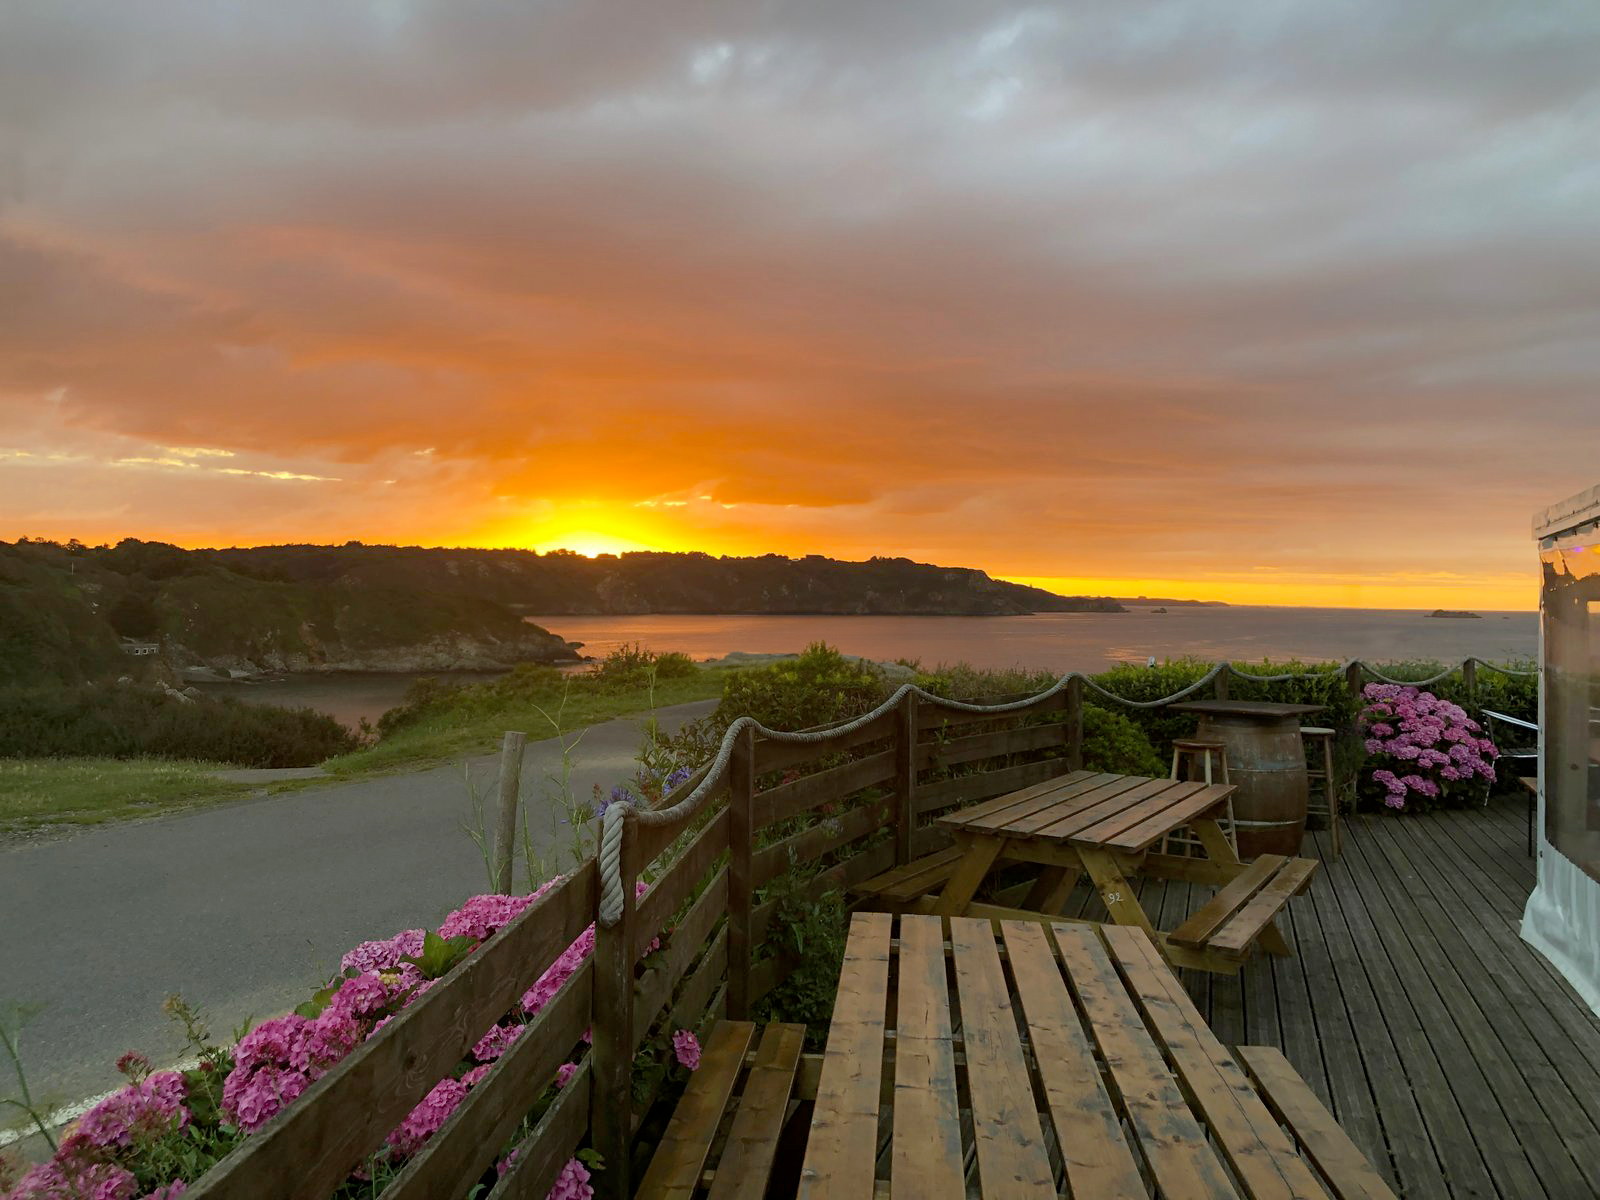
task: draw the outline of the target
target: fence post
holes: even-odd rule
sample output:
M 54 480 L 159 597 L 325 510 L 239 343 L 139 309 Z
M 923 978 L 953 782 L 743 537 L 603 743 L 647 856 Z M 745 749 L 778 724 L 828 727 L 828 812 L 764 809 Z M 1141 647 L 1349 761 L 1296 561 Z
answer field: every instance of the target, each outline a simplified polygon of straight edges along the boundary
M 632 1114 L 632 1058 L 634 1014 L 634 978 L 632 950 L 636 917 L 635 876 L 636 823 L 631 814 L 625 818 L 620 851 L 620 870 L 623 887 L 623 906 L 620 920 L 609 928 L 597 922 L 595 930 L 592 1030 L 593 1074 L 590 1105 L 591 1142 L 604 1159 L 604 1170 L 599 1174 L 600 1192 L 610 1200 L 627 1200 L 631 1195 L 630 1149 Z
M 1229 697 L 1229 686 L 1228 681 L 1232 670 L 1230 662 L 1223 662 L 1215 681 L 1215 698 L 1226 701 Z
M 1066 731 L 1068 761 L 1072 770 L 1083 770 L 1084 710 L 1082 677 L 1075 674 L 1069 681 L 1067 687 L 1067 708 Z
M 918 696 L 909 692 L 896 711 L 896 760 L 895 857 L 897 865 L 908 863 L 912 857 L 912 836 L 915 818 L 915 798 L 917 771 Z
M 734 744 L 730 765 L 729 838 L 729 892 L 727 1016 L 735 1020 L 748 1020 L 751 957 L 750 926 L 753 896 L 752 875 L 752 813 L 755 790 L 755 730 L 747 727 Z
M 1362 674 L 1361 665 L 1358 660 L 1352 660 L 1345 669 L 1345 679 L 1347 690 L 1359 709 L 1362 692 Z
M 1472 707 L 1477 708 L 1477 660 L 1470 656 L 1463 661 L 1462 670 L 1464 686 L 1469 703 Z
M 495 892 L 510 895 L 514 887 L 514 848 L 519 798 L 521 768 L 526 736 L 524 732 L 506 731 L 503 736 L 499 781 L 497 821 L 494 847 L 495 855 Z

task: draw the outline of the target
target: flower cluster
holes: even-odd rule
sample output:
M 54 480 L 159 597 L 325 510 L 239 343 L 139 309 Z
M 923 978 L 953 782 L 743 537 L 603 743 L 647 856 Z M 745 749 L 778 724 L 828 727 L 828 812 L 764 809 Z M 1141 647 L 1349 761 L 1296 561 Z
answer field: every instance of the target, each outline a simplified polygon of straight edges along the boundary
M 426 935 L 422 929 L 404 930 L 390 939 L 364 942 L 345 954 L 341 960 L 341 971 L 374 972 L 394 971 L 410 964 L 406 961 L 422 954 Z
M 597 783 L 594 787 L 593 815 L 599 819 L 613 803 L 629 803 L 648 808 L 655 807 L 670 793 L 693 776 L 693 768 L 680 767 L 670 770 L 642 766 L 631 784 L 614 785 L 607 795 Z
M 523 896 L 491 894 L 473 897 L 446 918 L 438 931 L 442 938 L 467 937 L 481 942 L 517 917 L 537 899 L 544 889 L 532 894 Z
M 395 1154 L 405 1158 L 413 1154 L 440 1128 L 468 1094 L 469 1085 L 461 1080 L 446 1078 L 434 1086 L 427 1095 L 388 1136 L 387 1143 Z
M 1373 683 L 1362 690 L 1367 703 L 1358 718 L 1366 752 L 1374 759 L 1371 781 L 1383 789 L 1384 804 L 1401 810 L 1410 799 L 1438 800 L 1472 780 L 1494 780 L 1497 749 L 1460 706 L 1411 686 Z
M 181 1180 L 144 1194 L 133 1172 L 123 1161 L 135 1144 L 158 1139 L 187 1128 L 192 1117 L 184 1102 L 188 1091 L 183 1075 L 172 1070 L 141 1077 L 101 1101 L 83 1115 L 61 1141 L 53 1157 L 31 1169 L 9 1194 L 11 1200 L 79 1200 L 82 1196 L 102 1200 L 131 1200 L 146 1194 L 152 1200 L 172 1200 L 183 1193 Z M 147 1062 L 142 1056 L 125 1055 L 122 1061 Z
M 701 1060 L 701 1048 L 694 1033 L 688 1030 L 681 1029 L 674 1033 L 672 1040 L 675 1056 L 680 1065 L 691 1071 L 697 1070 Z
M 131 1082 L 86 1112 L 61 1141 L 58 1153 L 29 1171 L 9 1193 L 0 1182 L 0 1198 L 12 1200 L 178 1200 L 186 1183 L 171 1176 L 170 1155 L 152 1154 L 157 1141 L 216 1132 L 219 1121 L 247 1136 L 260 1130 L 332 1068 L 428 990 L 453 963 L 469 955 L 561 881 L 559 877 L 527 896 L 481 895 L 469 899 L 441 923 L 437 938 L 421 929 L 405 930 L 386 940 L 364 942 L 343 955 L 340 975 L 298 1011 L 264 1021 L 239 1039 L 232 1052 L 185 1075 L 175 1071 L 153 1072 L 149 1058 L 133 1052 L 122 1056 L 116 1066 Z M 590 924 L 522 995 L 520 1007 L 484 1032 L 453 1072 L 437 1083 L 388 1136 L 380 1160 L 395 1166 L 418 1152 L 525 1032 L 529 1024 L 594 951 L 595 929 Z M 551 1200 L 582 1200 L 593 1195 L 588 1168 L 576 1158 L 567 1163 L 550 1194 Z M 698 1065 L 700 1049 L 692 1034 L 680 1030 L 673 1042 L 679 1061 L 691 1069 Z M 191 1099 L 189 1088 L 208 1078 L 222 1080 L 220 1102 Z M 568 1062 L 557 1071 L 556 1086 L 568 1084 L 578 1064 Z M 366 1182 L 375 1176 L 368 1166 L 355 1176 Z M 500 1164 L 503 1172 L 515 1159 L 515 1152 Z
M 547 1196 L 547 1200 L 590 1200 L 594 1195 L 593 1187 L 589 1183 L 590 1173 L 580 1160 L 573 1158 L 567 1162 Z
M 222 1101 L 223 1114 L 247 1134 L 258 1130 L 371 1034 L 398 1005 L 402 1005 L 420 985 L 421 978 L 414 965 L 406 962 L 396 971 L 366 971 L 341 981 L 325 1007 L 314 1018 L 294 1013 L 263 1022 L 241 1038 L 234 1049 L 234 1066 L 224 1082 Z

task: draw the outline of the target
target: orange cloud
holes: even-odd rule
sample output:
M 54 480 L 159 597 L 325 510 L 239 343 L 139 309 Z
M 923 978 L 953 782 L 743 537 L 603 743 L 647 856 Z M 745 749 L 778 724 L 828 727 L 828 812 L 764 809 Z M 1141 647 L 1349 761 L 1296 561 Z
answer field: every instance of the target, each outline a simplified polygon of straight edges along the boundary
M 632 14 L 627 38 L 603 6 L 516 10 L 471 1 L 376 12 L 296 1 L 212 23 L 161 0 L 117 10 L 60 0 L 12 21 L 7 46 L 36 68 L 13 77 L 0 128 L 22 169 L 0 181 L 0 536 L 165 537 L 187 544 L 296 540 L 546 544 L 564 538 L 735 553 L 892 553 L 1105 589 L 1490 606 L 1533 575 L 1526 514 L 1592 481 L 1596 245 L 1584 195 L 1591 72 L 1580 38 L 1505 14 L 1509 36 L 1442 57 L 1440 17 L 1421 5 L 1379 28 L 1352 15 L 1205 20 L 1179 6 L 1171 37 L 1152 37 L 1135 10 L 1110 5 L 1066 23 L 1031 8 L 800 7 L 775 15 L 719 4 Z

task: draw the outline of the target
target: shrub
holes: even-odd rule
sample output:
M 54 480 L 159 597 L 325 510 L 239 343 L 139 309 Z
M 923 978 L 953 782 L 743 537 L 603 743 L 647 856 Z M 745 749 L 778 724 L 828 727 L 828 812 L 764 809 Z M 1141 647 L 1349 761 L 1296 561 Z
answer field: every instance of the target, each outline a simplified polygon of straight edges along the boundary
M 691 677 L 701 669 L 687 654 L 675 651 L 662 653 L 656 656 L 654 664 L 657 678 L 666 679 Z
M 1020 668 L 996 669 L 980 669 L 964 663 L 942 664 L 930 672 L 919 671 L 914 682 L 926 691 L 943 697 L 976 703 L 998 703 L 1036 694 L 1052 686 L 1059 679 L 1053 672 Z
M 872 664 L 848 658 L 821 642 L 810 644 L 802 655 L 758 669 L 742 671 L 728 678 L 719 706 L 704 722 L 713 746 L 726 728 L 741 716 L 751 716 L 771 729 L 797 730 L 848 720 L 870 711 L 886 698 L 890 690 L 881 672 Z
M 312 765 L 358 747 L 358 738 L 328 715 L 311 710 L 248 705 L 230 698 L 182 698 L 150 687 L 81 685 L 76 687 L 13 688 L 0 691 L 0 757 L 47 758 L 91 757 L 201 760 L 253 767 L 284 767 Z
M 842 894 L 834 889 L 814 898 L 810 893 L 813 873 L 797 869 L 775 880 L 765 898 L 778 900 L 763 949 L 788 961 L 793 970 L 755 1005 L 755 1020 L 762 1023 L 779 1022 L 803 1023 L 807 1028 L 807 1045 L 820 1051 L 830 1023 L 848 934 L 849 917 Z
M 1124 664 L 1091 677 L 1095 682 L 1123 700 L 1154 701 L 1176 693 L 1200 679 L 1210 670 L 1213 664 L 1192 657 L 1148 667 Z M 1175 712 L 1169 708 L 1131 708 L 1103 699 L 1095 700 L 1113 711 L 1123 714 L 1142 730 L 1158 754 L 1168 751 L 1173 738 L 1192 736 L 1195 719 L 1192 714 Z M 1095 698 L 1090 691 L 1086 698 Z M 1193 698 L 1205 698 L 1203 693 Z
M 1369 797 L 1380 796 L 1388 807 L 1424 809 L 1439 806 L 1462 806 L 1488 789 L 1473 785 L 1477 780 L 1494 781 L 1496 749 L 1460 706 L 1414 687 L 1373 683 L 1362 689 L 1367 702 L 1359 717 L 1370 771 L 1363 783 L 1363 794 Z
M 1083 764 L 1086 769 L 1111 773 L 1160 777 L 1166 773 L 1166 768 L 1145 733 L 1128 717 L 1093 704 L 1085 704 L 1084 709 Z

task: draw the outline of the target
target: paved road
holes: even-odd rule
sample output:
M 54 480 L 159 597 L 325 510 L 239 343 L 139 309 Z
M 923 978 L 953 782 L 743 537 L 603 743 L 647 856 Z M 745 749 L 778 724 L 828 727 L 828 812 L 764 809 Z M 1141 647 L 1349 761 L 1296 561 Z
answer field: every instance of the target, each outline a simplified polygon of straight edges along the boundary
M 334 972 L 341 953 L 361 941 L 436 923 L 467 896 L 487 889 L 482 857 L 461 826 L 471 812 L 460 769 L 454 767 L 269 796 L 173 817 L 92 830 L 63 840 L 0 850 L 0 1001 L 39 1002 L 47 1007 L 25 1032 L 24 1052 L 35 1094 L 66 1104 L 117 1085 L 113 1060 L 126 1049 L 142 1049 L 159 1064 L 178 1059 L 182 1040 L 159 1010 L 164 997 L 175 990 L 206 1009 L 219 1036 L 245 1021 L 286 1011 Z M 621 719 L 590 727 L 575 752 L 574 790 L 580 796 L 632 776 L 641 733 L 639 720 Z M 547 773 L 560 770 L 560 749 L 553 741 L 530 743 L 524 760 L 523 795 L 537 805 Z M 669 731 L 715 707 L 710 700 L 661 709 L 658 716 Z M 492 802 L 498 759 L 473 759 L 475 777 Z M 550 824 L 548 801 L 532 820 L 535 831 Z

